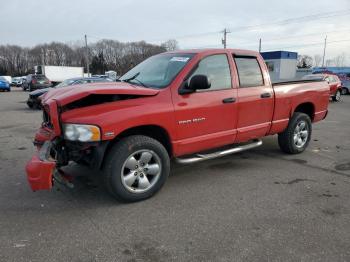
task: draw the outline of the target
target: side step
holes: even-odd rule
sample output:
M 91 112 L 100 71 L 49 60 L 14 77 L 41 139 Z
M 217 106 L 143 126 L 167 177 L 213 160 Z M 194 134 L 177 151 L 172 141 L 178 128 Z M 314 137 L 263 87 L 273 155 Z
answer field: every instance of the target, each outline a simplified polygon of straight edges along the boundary
M 250 149 L 263 145 L 261 140 L 253 140 L 252 143 L 231 148 L 223 150 L 224 151 L 218 151 L 213 153 L 203 154 L 198 153 L 187 158 L 177 158 L 174 160 L 178 163 L 183 164 L 189 164 L 203 161 L 220 157 L 225 156 L 231 154 L 237 153 Z

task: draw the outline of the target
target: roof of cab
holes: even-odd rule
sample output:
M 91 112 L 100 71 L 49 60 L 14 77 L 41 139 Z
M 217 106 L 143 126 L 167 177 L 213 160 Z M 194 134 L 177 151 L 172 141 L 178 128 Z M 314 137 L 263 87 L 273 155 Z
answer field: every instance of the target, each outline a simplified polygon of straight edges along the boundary
M 259 52 L 250 50 L 238 49 L 228 49 L 219 48 L 215 49 L 189 49 L 181 50 L 169 51 L 165 53 L 189 53 L 196 54 L 217 53 L 233 53 L 239 55 L 254 56 L 258 56 L 259 54 Z

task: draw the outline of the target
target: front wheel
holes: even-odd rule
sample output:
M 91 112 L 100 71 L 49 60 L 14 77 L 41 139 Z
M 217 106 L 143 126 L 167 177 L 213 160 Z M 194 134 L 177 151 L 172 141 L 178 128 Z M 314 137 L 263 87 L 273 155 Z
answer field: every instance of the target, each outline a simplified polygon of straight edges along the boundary
M 164 146 L 156 140 L 146 136 L 137 135 L 127 137 L 118 142 L 109 152 L 104 167 L 104 176 L 105 184 L 109 192 L 118 199 L 127 202 L 133 202 L 143 200 L 152 196 L 161 189 L 169 174 L 170 170 L 170 161 L 168 153 Z
M 312 128 L 311 120 L 309 116 L 303 113 L 297 112 L 293 114 L 293 115 L 289 122 L 288 126 L 283 132 L 278 135 L 278 142 L 280 147 L 282 151 L 291 154 L 296 154 L 300 153 L 304 151 L 308 145 L 311 138 Z
M 341 91 L 339 90 L 337 90 L 335 94 L 332 98 L 333 101 L 338 102 L 340 101 L 341 97 Z
M 346 95 L 349 94 L 349 90 L 347 88 L 343 87 L 342 90 L 342 95 Z

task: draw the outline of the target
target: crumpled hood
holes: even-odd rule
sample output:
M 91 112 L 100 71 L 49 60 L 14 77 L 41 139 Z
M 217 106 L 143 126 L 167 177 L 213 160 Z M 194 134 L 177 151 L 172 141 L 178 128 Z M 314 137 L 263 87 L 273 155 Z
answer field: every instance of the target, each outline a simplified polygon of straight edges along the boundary
M 44 104 L 49 102 L 52 100 L 56 100 L 59 106 L 63 106 L 93 94 L 98 95 L 132 95 L 149 96 L 153 96 L 159 93 L 159 90 L 132 85 L 128 83 L 122 82 L 116 82 L 108 83 L 104 82 L 102 83 L 95 83 L 80 85 L 76 85 L 53 89 L 43 95 L 42 100 Z

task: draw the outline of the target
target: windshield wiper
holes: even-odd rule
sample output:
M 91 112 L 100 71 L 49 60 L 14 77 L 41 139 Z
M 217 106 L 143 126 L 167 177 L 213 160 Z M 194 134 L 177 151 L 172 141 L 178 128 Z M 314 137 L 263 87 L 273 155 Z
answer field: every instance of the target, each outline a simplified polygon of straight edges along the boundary
M 133 76 L 129 78 L 122 80 L 120 80 L 124 82 L 128 82 L 128 83 L 133 80 L 135 80 L 143 86 L 145 87 L 149 87 L 143 83 L 138 79 L 137 78 L 140 74 L 140 72 L 137 73 Z
M 134 80 L 138 75 L 139 77 L 140 72 L 137 73 L 131 77 L 123 80 L 121 81 L 127 82 L 131 82 L 129 81 Z

